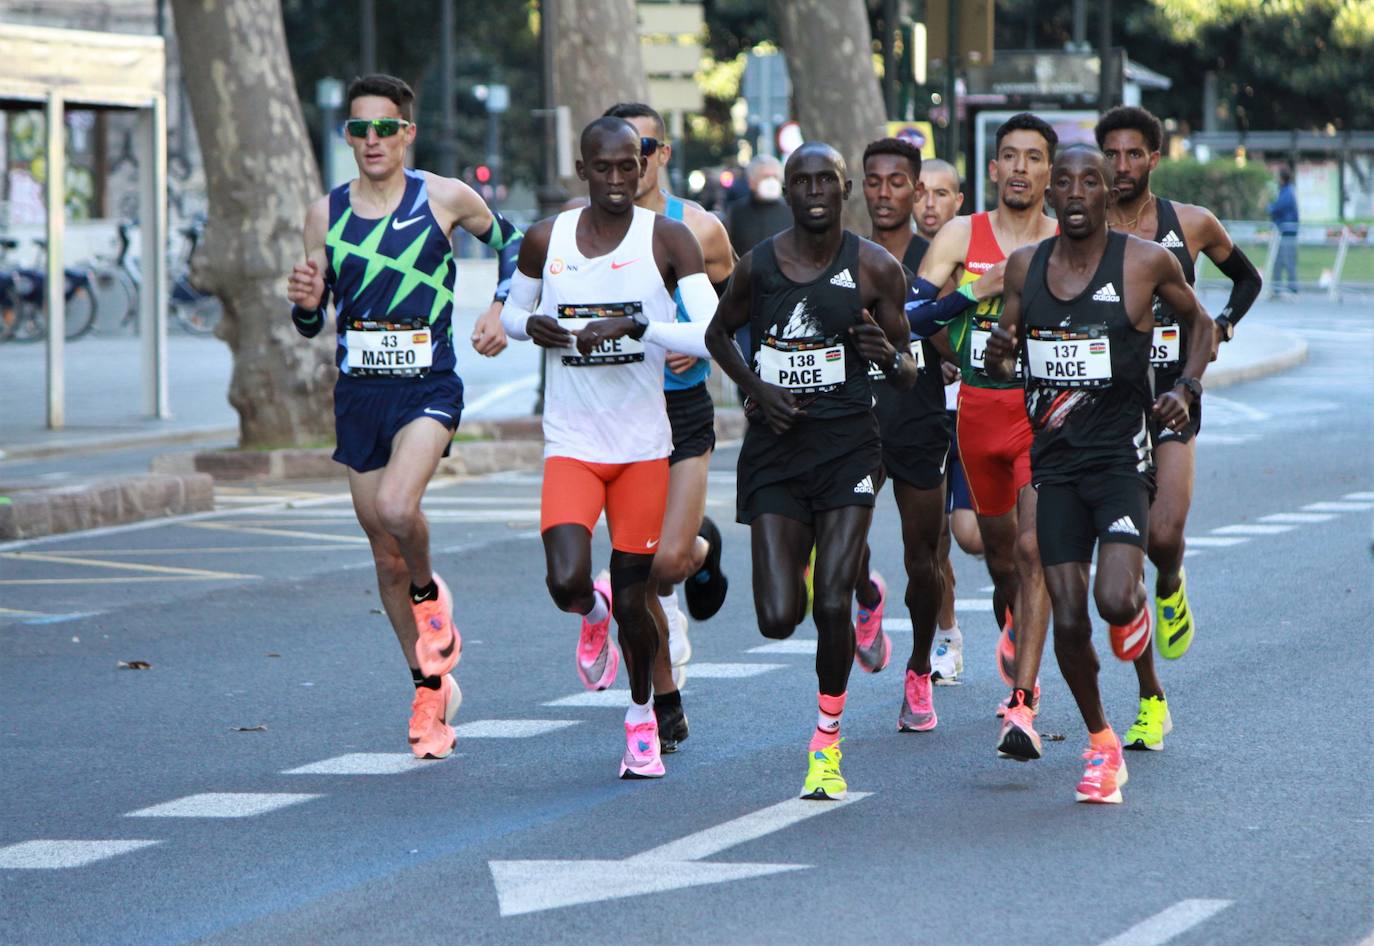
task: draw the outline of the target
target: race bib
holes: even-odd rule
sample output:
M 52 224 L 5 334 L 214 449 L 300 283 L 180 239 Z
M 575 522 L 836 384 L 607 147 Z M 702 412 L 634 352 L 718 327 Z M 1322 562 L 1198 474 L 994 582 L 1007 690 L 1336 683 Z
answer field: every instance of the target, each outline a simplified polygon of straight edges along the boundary
M 431 331 L 425 319 L 389 321 L 351 320 L 345 331 L 346 363 L 349 375 L 406 377 L 426 374 L 432 364 L 433 356 Z
M 571 367 L 591 367 L 621 365 L 644 361 L 645 349 L 643 341 L 624 336 L 601 342 L 589 355 L 584 356 L 577 352 L 561 357 L 562 364 Z M 597 319 L 632 317 L 642 311 L 642 302 L 636 301 L 623 303 L 580 305 L 558 305 L 558 325 L 575 334 Z
M 1179 364 L 1181 353 L 1180 327 L 1175 323 L 1171 322 L 1167 324 L 1156 324 L 1153 330 L 1153 335 L 1151 351 L 1151 365 L 1158 367 L 1171 367 Z
M 975 315 L 971 320 L 969 338 L 969 346 L 970 366 L 975 373 L 986 377 L 986 349 L 991 336 L 991 331 L 998 321 L 997 317 L 989 320 L 981 319 Z M 1015 363 L 1014 377 L 1020 379 L 1023 375 L 1019 359 Z
M 926 366 L 923 343 L 919 338 L 910 342 L 910 353 L 915 360 L 918 370 L 924 370 Z M 870 361 L 869 368 L 869 377 L 873 380 L 886 380 L 886 375 L 881 367 Z
M 783 387 L 795 393 L 823 393 L 832 392 L 842 387 L 846 378 L 846 354 L 843 344 L 838 337 L 794 339 L 778 339 L 770 335 L 763 338 L 756 357 L 756 369 L 761 379 L 767 383 Z
M 1081 327 L 1073 329 L 1033 329 L 1029 331 L 1026 342 L 1026 350 L 1030 373 L 1035 379 L 1047 382 L 1056 387 L 1083 388 L 1100 388 L 1110 386 L 1112 378 L 1110 343 L 1105 326 Z

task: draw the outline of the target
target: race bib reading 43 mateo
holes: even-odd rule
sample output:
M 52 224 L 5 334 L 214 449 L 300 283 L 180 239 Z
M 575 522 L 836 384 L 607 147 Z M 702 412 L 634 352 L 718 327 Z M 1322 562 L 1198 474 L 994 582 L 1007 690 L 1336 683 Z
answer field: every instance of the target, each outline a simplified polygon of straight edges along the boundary
M 642 341 L 623 336 L 601 342 L 587 357 L 577 353 L 561 356 L 562 365 L 573 367 L 588 367 L 620 365 L 644 361 L 644 345 Z M 595 320 L 610 318 L 632 317 L 642 312 L 642 302 L 635 302 L 575 305 L 565 304 L 558 306 L 558 325 L 575 334 Z
M 838 390 L 843 387 L 846 377 L 845 349 L 839 337 L 780 339 L 768 334 L 762 341 L 756 357 L 756 364 L 760 378 L 767 383 L 785 388 L 795 393 L 825 393 Z
M 353 319 L 345 330 L 346 364 L 350 375 L 404 377 L 421 375 L 428 372 L 433 360 L 431 331 L 425 319 L 376 321 Z
M 1031 329 L 1027 335 L 1026 352 L 1030 373 L 1035 379 L 1047 382 L 1055 387 L 1084 388 L 1098 388 L 1110 386 L 1112 377 L 1110 346 L 1107 327 L 1103 325 L 1070 329 Z

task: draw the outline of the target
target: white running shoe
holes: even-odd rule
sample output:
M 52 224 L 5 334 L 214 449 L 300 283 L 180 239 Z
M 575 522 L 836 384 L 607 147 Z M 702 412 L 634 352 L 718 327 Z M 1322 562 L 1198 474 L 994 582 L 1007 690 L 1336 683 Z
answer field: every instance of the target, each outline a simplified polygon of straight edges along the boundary
M 932 681 L 935 685 L 960 685 L 963 666 L 962 636 L 956 626 L 951 633 L 938 630 L 931 655 Z

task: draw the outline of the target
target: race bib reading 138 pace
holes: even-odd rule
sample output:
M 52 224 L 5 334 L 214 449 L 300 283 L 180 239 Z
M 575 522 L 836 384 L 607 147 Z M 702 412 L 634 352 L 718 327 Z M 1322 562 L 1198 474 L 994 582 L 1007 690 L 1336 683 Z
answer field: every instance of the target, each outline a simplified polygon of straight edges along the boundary
M 846 379 L 845 347 L 839 337 L 779 338 L 768 334 L 761 342 L 756 358 L 756 364 L 760 378 L 767 383 L 785 388 L 795 393 L 826 393 L 841 389 Z

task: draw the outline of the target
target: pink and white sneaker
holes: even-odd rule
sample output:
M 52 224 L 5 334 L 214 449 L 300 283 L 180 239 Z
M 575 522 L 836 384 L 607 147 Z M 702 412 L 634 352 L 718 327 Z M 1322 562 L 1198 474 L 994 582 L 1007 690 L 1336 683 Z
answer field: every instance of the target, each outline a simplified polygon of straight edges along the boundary
M 436 573 L 432 577 L 438 588 L 439 594 L 438 599 L 410 603 L 417 630 L 415 652 L 419 668 L 425 676 L 442 676 L 450 672 L 460 660 L 462 643 L 461 636 L 452 622 L 452 598 L 446 583 Z
M 872 610 L 859 607 L 855 625 L 856 643 L 855 658 L 863 670 L 870 673 L 879 672 L 889 664 L 891 653 L 890 637 L 881 628 L 887 593 L 885 582 L 879 572 L 871 571 L 870 579 L 879 591 L 879 601 Z
M 607 603 L 608 612 L 605 619 L 593 625 L 583 616 L 577 652 L 577 671 L 587 690 L 604 690 L 612 685 L 617 675 L 620 659 L 618 652 L 610 642 L 609 631 L 611 620 L 611 588 L 608 581 L 599 580 L 594 583 L 595 590 L 604 596 Z
M 908 668 L 905 677 L 903 705 L 899 714 L 898 728 L 900 732 L 928 732 L 936 727 L 938 720 L 933 707 L 931 674 L 918 675 Z
M 1120 804 L 1123 798 L 1120 788 L 1127 782 L 1128 774 L 1120 744 L 1110 748 L 1098 748 L 1090 746 L 1083 754 L 1086 764 L 1083 777 L 1076 787 L 1075 796 L 1077 802 Z
M 661 757 L 661 749 L 656 719 L 645 723 L 635 724 L 625 723 L 627 748 L 621 762 L 619 777 L 624 780 L 662 778 L 665 774 L 665 769 Z

